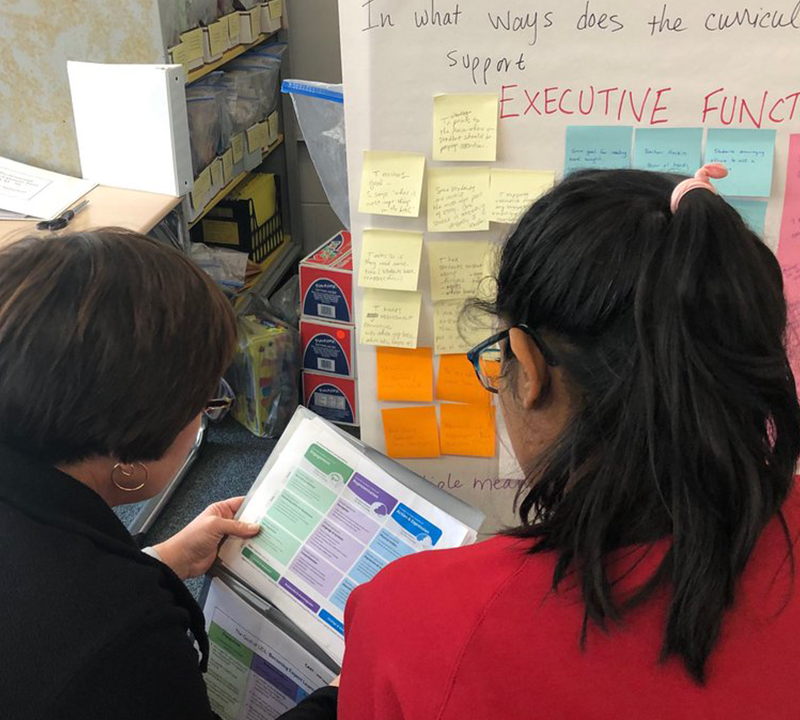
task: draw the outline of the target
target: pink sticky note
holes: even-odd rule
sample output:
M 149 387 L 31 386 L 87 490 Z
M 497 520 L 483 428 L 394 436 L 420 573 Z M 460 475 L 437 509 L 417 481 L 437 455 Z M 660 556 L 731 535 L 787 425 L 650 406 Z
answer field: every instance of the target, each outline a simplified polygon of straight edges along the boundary
M 790 134 L 785 195 L 779 239 L 778 258 L 784 277 L 784 292 L 787 304 L 789 324 L 787 339 L 789 357 L 796 380 L 800 382 L 800 134 Z

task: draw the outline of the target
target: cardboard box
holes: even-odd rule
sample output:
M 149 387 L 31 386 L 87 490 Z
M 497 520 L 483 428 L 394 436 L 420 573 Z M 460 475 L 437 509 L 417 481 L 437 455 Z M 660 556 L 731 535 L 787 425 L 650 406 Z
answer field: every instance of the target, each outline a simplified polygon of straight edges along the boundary
M 301 303 L 303 316 L 353 325 L 355 321 L 353 314 L 353 270 L 350 233 L 343 231 L 324 244 L 316 251 L 301 261 L 299 270 Z
M 355 377 L 355 328 L 352 326 L 334 323 L 324 323 L 302 318 L 300 324 L 302 369 L 313 372 L 322 372 L 343 377 Z
M 303 372 L 303 397 L 305 406 L 322 417 L 337 424 L 357 426 L 359 422 L 357 403 L 356 380 L 351 378 L 344 378 L 321 373 Z

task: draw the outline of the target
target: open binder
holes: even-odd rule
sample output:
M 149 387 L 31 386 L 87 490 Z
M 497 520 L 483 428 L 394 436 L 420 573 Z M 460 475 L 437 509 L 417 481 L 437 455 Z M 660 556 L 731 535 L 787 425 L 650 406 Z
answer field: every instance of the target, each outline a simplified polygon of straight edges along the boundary
M 262 533 L 253 540 L 226 539 L 204 589 L 203 605 L 212 647 L 206 680 L 213 708 L 225 720 L 271 720 L 337 675 L 344 650 L 344 608 L 349 592 L 394 559 L 428 549 L 455 547 L 474 542 L 485 515 L 302 407 L 298 409 L 241 506 L 238 518 L 262 524 Z

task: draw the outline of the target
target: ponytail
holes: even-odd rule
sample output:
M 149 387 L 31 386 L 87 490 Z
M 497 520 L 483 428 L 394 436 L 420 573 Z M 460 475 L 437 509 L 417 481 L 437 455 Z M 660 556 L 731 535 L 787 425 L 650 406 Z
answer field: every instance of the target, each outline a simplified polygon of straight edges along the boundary
M 717 641 L 724 613 L 734 602 L 736 584 L 766 523 L 778 515 L 791 550 L 791 543 L 780 509 L 791 488 L 800 446 L 800 408 L 784 345 L 786 314 L 780 267 L 772 253 L 724 200 L 702 189 L 687 193 L 673 216 L 669 206 L 674 177 L 637 171 L 590 171 L 571 175 L 530 209 L 506 242 L 499 264 L 497 302 L 488 308 L 511 323 L 525 323 L 544 332 L 578 401 L 563 435 L 534 468 L 519 503 L 520 525 L 512 535 L 535 539 L 532 552 L 552 551 L 557 555 L 553 588 L 574 571 L 585 603 L 584 640 L 589 625 L 621 620 L 627 611 L 649 599 L 661 587 L 670 591 L 661 657 L 679 656 L 692 677 L 703 683 L 707 661 Z M 624 599 L 614 592 L 608 569 L 608 554 L 620 547 L 651 544 L 667 541 L 657 569 Z

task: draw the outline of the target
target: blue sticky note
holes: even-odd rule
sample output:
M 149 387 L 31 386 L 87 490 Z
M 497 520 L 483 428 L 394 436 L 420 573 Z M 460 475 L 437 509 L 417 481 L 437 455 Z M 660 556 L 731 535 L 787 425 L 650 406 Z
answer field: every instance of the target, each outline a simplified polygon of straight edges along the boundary
M 581 169 L 612 169 L 629 168 L 631 164 L 631 151 L 633 135 L 633 128 L 629 126 L 568 126 L 566 132 L 566 142 L 564 174 Z
M 726 129 L 713 128 L 708 130 L 705 163 L 722 163 L 728 170 L 728 177 L 714 181 L 720 193 L 733 196 L 758 197 L 770 197 L 771 189 L 776 131 L 761 129 Z
M 694 174 L 702 164 L 702 152 L 703 128 L 641 128 L 636 130 L 634 149 L 634 168 L 645 170 L 680 174 L 689 176 Z
M 736 209 L 750 228 L 758 234 L 763 236 L 765 225 L 766 214 L 768 206 L 768 201 L 764 200 L 757 200 L 733 198 L 726 197 L 725 200 Z

